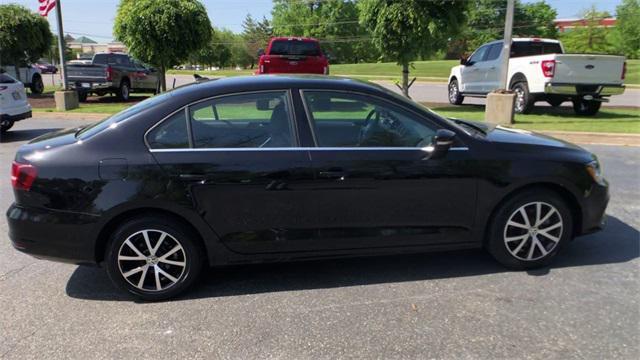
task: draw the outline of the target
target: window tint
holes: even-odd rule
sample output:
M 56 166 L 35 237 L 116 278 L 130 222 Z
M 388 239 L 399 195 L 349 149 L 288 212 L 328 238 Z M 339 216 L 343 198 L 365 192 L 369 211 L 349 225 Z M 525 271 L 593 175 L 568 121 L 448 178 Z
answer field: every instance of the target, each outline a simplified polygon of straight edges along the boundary
M 475 63 L 483 61 L 484 57 L 485 54 L 488 49 L 488 46 L 486 45 L 481 47 L 469 58 L 469 60 L 470 62 Z
M 291 124 L 292 115 L 287 100 L 287 93 L 283 91 L 275 91 L 234 95 L 221 97 L 190 106 L 190 118 L 195 148 L 251 148 L 274 147 L 292 147 L 294 143 L 294 135 Z
M 169 118 L 164 121 L 150 132 L 147 137 L 147 141 L 150 147 L 154 149 L 177 148 L 189 148 L 188 133 L 185 112 L 184 110 L 180 110 Z
M 538 42 L 528 41 L 518 41 L 512 43 L 511 52 L 511 58 L 549 54 L 561 54 L 562 50 L 559 43 Z
M 502 43 L 498 43 L 490 45 L 485 61 L 492 61 L 498 59 L 500 55 L 502 48 Z
M 427 124 L 415 119 L 416 115 L 403 110 L 383 101 L 356 94 L 338 93 L 323 91 L 304 91 L 304 99 L 311 116 L 316 139 L 319 147 L 423 147 L 430 144 L 435 133 L 434 129 L 431 124 Z
M 312 41 L 286 40 L 277 40 L 272 43 L 270 51 L 270 55 L 289 55 L 312 56 L 320 56 L 320 51 L 317 43 Z
M 5 84 L 11 83 L 15 83 L 17 81 L 14 79 L 10 76 L 8 74 L 0 73 L 0 83 Z
M 105 54 L 96 54 L 93 59 L 93 63 L 96 64 L 107 64 L 107 55 Z

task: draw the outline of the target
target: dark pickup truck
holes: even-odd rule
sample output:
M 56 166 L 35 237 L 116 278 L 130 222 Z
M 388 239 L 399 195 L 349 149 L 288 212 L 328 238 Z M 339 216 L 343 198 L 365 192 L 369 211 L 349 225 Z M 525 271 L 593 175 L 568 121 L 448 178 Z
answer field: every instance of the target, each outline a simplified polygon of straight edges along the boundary
M 126 54 L 122 53 L 96 53 L 93 58 L 91 64 L 67 64 L 67 80 L 70 87 L 77 89 L 80 101 L 86 101 L 88 94 L 104 95 L 108 93 L 114 94 L 123 100 L 128 100 L 131 92 L 157 92 L 159 77 L 157 72 L 154 68 L 146 67 Z

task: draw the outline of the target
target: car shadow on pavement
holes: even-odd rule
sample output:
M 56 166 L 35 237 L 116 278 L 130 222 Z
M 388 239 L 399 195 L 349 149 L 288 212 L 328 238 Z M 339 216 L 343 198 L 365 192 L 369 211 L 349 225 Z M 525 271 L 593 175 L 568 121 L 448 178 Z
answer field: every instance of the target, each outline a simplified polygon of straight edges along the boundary
M 271 264 L 237 266 L 213 269 L 203 273 L 199 282 L 183 295 L 173 301 L 289 291 L 343 287 L 386 283 L 478 276 L 509 271 L 497 263 L 483 250 L 462 251 L 407 255 Z M 607 226 L 604 231 L 579 238 L 569 244 L 549 268 L 528 271 L 531 276 L 542 276 L 559 268 L 628 262 L 640 256 L 640 234 L 638 230 L 614 217 L 609 217 Z M 74 272 L 67 283 L 66 292 L 70 297 L 92 300 L 114 300 L 131 301 L 132 297 L 112 285 L 104 269 L 79 266 Z
M 38 129 L 16 130 L 10 130 L 0 135 L 0 143 L 5 143 L 26 141 L 31 140 L 37 137 L 53 131 L 61 130 L 63 128 L 47 128 L 45 129 Z

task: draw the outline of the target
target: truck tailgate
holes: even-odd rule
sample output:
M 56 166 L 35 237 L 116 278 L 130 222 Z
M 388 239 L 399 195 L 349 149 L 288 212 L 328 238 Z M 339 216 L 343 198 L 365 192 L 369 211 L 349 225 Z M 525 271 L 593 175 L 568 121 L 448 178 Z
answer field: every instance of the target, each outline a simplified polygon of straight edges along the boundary
M 555 83 L 586 84 L 622 84 L 621 76 L 623 71 L 624 57 L 620 56 L 580 54 L 559 54 L 555 55 L 556 65 L 553 81 Z
M 106 67 L 103 65 L 97 65 L 91 64 L 83 65 L 80 64 L 76 65 L 67 65 L 67 73 L 68 81 L 72 82 L 84 80 L 91 81 L 104 81 L 106 78 Z

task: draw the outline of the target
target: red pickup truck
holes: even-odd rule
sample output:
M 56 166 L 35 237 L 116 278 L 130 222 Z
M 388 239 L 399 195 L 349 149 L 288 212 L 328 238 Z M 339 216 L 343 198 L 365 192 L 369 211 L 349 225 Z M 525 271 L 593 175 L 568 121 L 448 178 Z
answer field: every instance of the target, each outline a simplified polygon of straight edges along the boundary
M 259 51 L 259 65 L 256 74 L 297 73 L 320 74 L 329 75 L 329 65 L 327 57 L 322 53 L 319 42 L 315 39 L 311 38 L 291 37 L 273 37 L 269 42 L 266 52 Z

